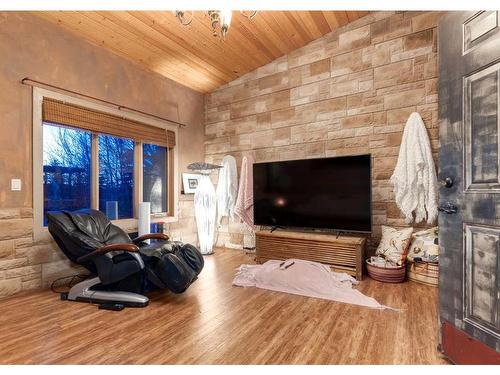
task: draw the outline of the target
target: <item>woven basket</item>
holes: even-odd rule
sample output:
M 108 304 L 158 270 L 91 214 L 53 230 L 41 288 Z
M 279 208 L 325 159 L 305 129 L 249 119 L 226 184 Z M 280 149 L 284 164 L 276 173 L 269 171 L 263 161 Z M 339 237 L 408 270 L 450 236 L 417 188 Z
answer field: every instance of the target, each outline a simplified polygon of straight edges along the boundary
M 416 262 L 412 262 L 407 264 L 408 279 L 416 282 L 436 287 L 438 287 L 439 279 L 439 265 L 436 263 Z
M 393 268 L 388 268 L 377 266 L 372 264 L 368 258 L 366 261 L 367 269 L 369 276 L 375 280 L 382 282 L 389 283 L 400 283 L 404 281 L 406 274 L 406 266 L 404 265 L 399 267 Z

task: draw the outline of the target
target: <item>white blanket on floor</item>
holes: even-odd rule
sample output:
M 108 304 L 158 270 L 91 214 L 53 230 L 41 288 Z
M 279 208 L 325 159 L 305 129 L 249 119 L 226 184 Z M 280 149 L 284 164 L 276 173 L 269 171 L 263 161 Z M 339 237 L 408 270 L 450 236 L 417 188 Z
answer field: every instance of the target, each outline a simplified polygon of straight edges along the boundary
M 246 287 L 256 287 L 269 290 L 317 298 L 358 305 L 372 308 L 383 309 L 388 307 L 380 304 L 373 298 L 366 296 L 351 286 L 358 283 L 355 279 L 345 273 L 331 272 L 329 266 L 320 263 L 297 259 L 291 259 L 295 263 L 287 269 L 280 269 L 280 265 L 283 261 L 271 260 L 261 265 L 242 265 L 238 268 L 232 285 Z

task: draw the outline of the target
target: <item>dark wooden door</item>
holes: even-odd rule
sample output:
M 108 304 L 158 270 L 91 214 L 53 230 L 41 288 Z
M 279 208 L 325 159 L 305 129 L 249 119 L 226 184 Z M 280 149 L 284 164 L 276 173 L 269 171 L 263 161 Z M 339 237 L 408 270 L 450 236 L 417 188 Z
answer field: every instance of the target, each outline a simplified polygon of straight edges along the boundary
M 500 242 L 500 40 L 499 11 L 479 12 L 450 12 L 441 18 L 438 29 L 439 41 L 438 45 L 440 70 L 439 83 L 439 116 L 440 140 L 439 177 L 441 181 L 451 177 L 452 185 L 440 187 L 439 241 L 441 246 L 440 259 L 440 317 L 442 325 L 442 348 L 448 357 L 458 363 L 482 362 L 500 361 L 500 256 L 499 252 Z M 478 357 L 476 350 L 486 356 Z

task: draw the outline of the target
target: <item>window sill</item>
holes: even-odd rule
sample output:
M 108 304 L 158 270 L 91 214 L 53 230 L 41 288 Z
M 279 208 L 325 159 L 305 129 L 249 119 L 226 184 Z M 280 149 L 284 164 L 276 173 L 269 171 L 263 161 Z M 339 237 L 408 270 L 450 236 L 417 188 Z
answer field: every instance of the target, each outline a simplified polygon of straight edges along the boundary
M 117 226 L 128 232 L 137 231 L 138 229 L 138 218 L 131 218 L 129 219 L 112 220 L 112 223 Z M 161 222 L 168 223 L 177 222 L 179 218 L 172 216 L 168 216 L 151 216 L 150 223 L 154 223 Z

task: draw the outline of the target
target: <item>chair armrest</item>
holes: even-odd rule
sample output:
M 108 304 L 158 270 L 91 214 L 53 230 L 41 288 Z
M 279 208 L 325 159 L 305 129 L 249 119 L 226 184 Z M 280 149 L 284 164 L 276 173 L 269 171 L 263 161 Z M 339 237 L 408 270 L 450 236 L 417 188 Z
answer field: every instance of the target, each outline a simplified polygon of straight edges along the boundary
M 120 243 L 118 244 L 112 244 L 100 247 L 92 252 L 78 258 L 76 262 L 80 263 L 88 261 L 100 255 L 107 253 L 111 251 L 119 251 L 134 252 L 138 252 L 139 248 L 135 244 L 125 243 Z
M 165 241 L 169 239 L 169 236 L 163 233 L 148 233 L 150 234 L 145 234 L 136 238 L 132 240 L 134 244 L 137 243 L 141 242 L 148 239 L 154 239 L 165 240 Z

